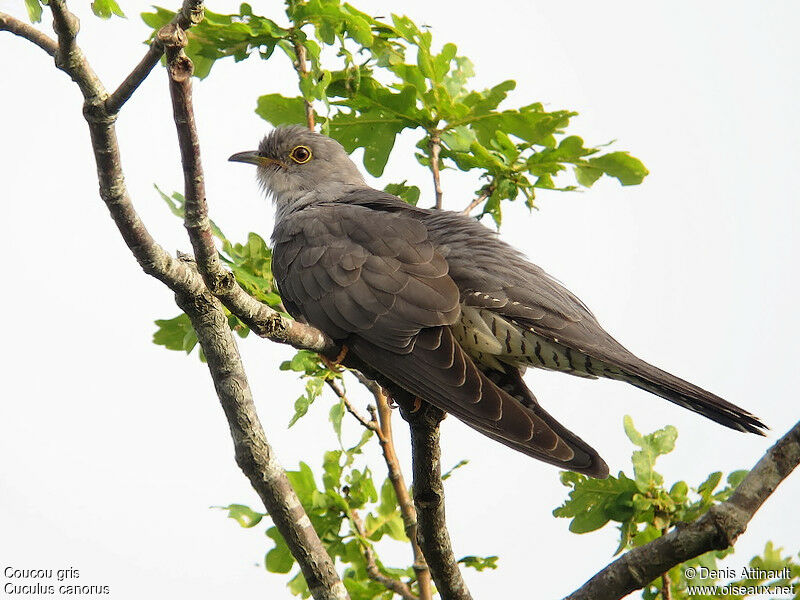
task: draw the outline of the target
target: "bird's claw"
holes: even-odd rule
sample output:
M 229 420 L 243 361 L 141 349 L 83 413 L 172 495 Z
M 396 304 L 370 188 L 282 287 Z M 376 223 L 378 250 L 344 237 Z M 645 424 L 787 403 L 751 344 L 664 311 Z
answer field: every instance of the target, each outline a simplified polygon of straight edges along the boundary
M 345 370 L 340 364 L 343 359 L 344 359 L 348 352 L 348 347 L 345 345 L 343 345 L 341 350 L 337 356 L 333 359 L 329 359 L 323 355 L 319 354 L 322 361 L 329 370 L 336 373 L 341 373 Z

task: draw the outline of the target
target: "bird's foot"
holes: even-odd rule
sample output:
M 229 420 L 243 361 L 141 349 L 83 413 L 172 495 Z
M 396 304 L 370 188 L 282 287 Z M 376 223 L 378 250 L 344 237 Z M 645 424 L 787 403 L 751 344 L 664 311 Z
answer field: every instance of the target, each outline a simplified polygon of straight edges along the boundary
M 339 374 L 345 370 L 340 364 L 343 359 L 344 359 L 348 352 L 348 347 L 345 345 L 343 345 L 341 350 L 337 356 L 332 360 L 328 358 L 321 354 L 320 355 L 321 360 L 329 370 Z

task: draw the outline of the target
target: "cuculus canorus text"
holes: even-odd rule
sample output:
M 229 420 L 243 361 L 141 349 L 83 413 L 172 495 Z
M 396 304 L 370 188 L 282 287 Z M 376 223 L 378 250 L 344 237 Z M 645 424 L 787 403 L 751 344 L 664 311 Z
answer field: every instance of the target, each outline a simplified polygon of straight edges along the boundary
M 475 219 L 455 212 L 417 208 L 388 193 L 369 187 L 339 142 L 298 126 L 277 128 L 262 141 L 257 151 L 237 153 L 229 160 L 256 164 L 259 181 L 276 203 L 272 270 L 285 306 L 292 315 L 320 329 L 379 374 L 411 394 L 446 411 L 482 433 L 518 451 L 560 467 L 598 477 L 608 476 L 608 468 L 596 451 L 544 411 L 521 378 L 529 365 L 588 378 L 602 377 L 624 381 L 737 430 L 761 433 L 765 426 L 757 417 L 717 396 L 649 364 L 629 352 L 603 329 L 582 301 Z

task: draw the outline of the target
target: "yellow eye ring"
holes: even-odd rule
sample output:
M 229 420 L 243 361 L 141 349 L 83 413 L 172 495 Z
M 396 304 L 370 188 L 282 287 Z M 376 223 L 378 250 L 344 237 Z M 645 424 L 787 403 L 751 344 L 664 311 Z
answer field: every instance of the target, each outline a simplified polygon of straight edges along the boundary
M 289 156 L 295 163 L 300 164 L 304 164 L 310 161 L 312 157 L 312 153 L 310 148 L 304 145 L 300 145 L 293 148 Z

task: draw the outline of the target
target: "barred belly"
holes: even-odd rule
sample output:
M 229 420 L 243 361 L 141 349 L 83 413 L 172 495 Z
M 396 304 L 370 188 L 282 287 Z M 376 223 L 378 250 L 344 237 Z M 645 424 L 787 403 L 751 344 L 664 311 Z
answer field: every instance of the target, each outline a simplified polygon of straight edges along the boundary
M 530 328 L 524 326 L 512 319 L 505 318 L 488 309 L 462 305 L 461 317 L 458 323 L 451 326 L 454 336 L 463 348 L 476 363 L 484 367 L 505 371 L 504 365 L 523 367 L 529 366 L 568 373 L 576 376 L 588 378 L 606 377 L 617 379 L 623 375 L 619 369 L 612 367 L 577 350 L 537 334 Z

